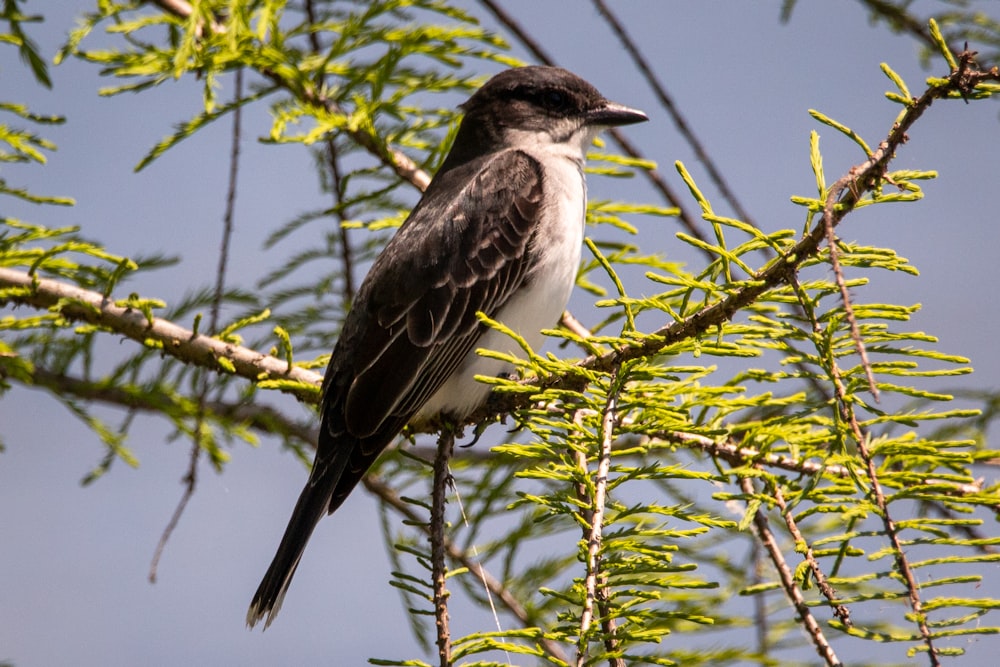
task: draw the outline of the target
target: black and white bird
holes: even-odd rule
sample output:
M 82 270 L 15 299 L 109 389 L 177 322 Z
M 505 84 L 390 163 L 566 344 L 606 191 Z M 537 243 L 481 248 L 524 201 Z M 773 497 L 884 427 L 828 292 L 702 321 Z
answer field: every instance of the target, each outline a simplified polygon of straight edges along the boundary
M 510 338 L 483 326 L 475 316 L 479 311 L 517 332 L 536 348 L 542 341 L 541 330 L 556 325 L 568 301 L 579 266 L 586 208 L 585 152 L 601 129 L 648 120 L 642 112 L 608 101 L 596 88 L 567 70 L 551 67 L 524 67 L 497 73 L 462 106 L 464 116 L 450 152 L 415 208 L 373 264 L 346 319 L 327 368 L 323 388 L 321 428 L 314 465 L 271 564 L 253 598 L 246 620 L 251 627 L 266 616 L 265 629 L 277 614 L 307 542 L 320 518 L 338 509 L 376 459 L 407 424 L 425 422 L 441 416 L 460 421 L 487 400 L 490 387 L 473 379 L 476 375 L 495 376 L 509 370 L 502 362 L 477 355 L 477 347 L 517 354 L 520 350 Z

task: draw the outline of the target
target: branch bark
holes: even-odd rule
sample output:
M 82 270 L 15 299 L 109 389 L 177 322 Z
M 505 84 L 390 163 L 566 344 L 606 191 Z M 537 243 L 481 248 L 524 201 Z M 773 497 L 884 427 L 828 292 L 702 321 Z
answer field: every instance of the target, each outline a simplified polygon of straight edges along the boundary
M 99 293 L 57 280 L 42 278 L 27 272 L 0 267 L 0 287 L 21 289 L 8 291 L 3 300 L 57 313 L 71 321 L 81 321 L 100 326 L 188 363 L 219 372 L 229 372 L 218 360 L 225 359 L 233 365 L 235 374 L 254 382 L 278 379 L 295 381 L 303 386 L 289 385 L 281 389 L 307 402 L 318 402 L 318 388 L 322 381 L 322 375 L 248 348 L 194 332 L 162 318 L 148 317 L 138 310 L 105 297 Z
M 441 430 L 438 440 L 438 447 L 433 466 L 432 502 L 430 522 L 430 532 L 433 597 L 438 654 L 440 667 L 451 667 L 451 643 L 448 604 L 449 593 L 447 589 L 447 565 L 445 555 L 445 520 L 446 494 L 449 484 L 449 463 L 454 449 L 455 433 L 450 427 L 446 426 Z
M 618 421 L 618 392 L 620 388 L 619 368 L 616 368 L 609 379 L 609 391 L 601 414 L 600 447 L 592 495 L 588 484 L 577 484 L 577 490 L 580 502 L 589 508 L 583 513 L 589 525 L 584 528 L 583 535 L 587 548 L 585 564 L 587 573 L 584 582 L 584 603 L 581 613 L 576 665 L 582 667 L 587 664 L 589 641 L 588 633 L 594 617 L 594 607 L 596 603 L 602 626 L 606 651 L 612 656 L 609 660 L 609 667 L 625 667 L 624 661 L 614 655 L 618 649 L 619 643 L 616 637 L 616 624 L 610 613 L 608 602 L 607 575 L 603 570 L 601 552 L 614 434 Z M 583 475 L 589 475 L 586 455 L 578 452 L 578 461 Z
M 839 667 L 843 664 L 837 656 L 807 604 L 778 543 L 771 529 L 763 507 L 758 507 L 753 514 L 753 524 L 759 538 L 771 561 L 777 570 L 783 589 L 798 614 L 799 618 L 818 653 L 828 667 Z M 749 503 L 756 494 L 751 478 L 745 477 L 741 479 L 741 487 Z

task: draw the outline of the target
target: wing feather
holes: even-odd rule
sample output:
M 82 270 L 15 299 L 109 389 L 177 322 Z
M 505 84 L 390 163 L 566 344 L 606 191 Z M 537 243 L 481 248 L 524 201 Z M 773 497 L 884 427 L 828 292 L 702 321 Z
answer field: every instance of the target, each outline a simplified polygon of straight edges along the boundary
M 328 512 L 339 507 L 383 450 L 430 397 L 445 383 L 475 346 L 484 329 L 475 315 L 479 310 L 493 317 L 524 282 L 532 267 L 527 253 L 540 211 L 543 189 L 542 170 L 535 159 L 516 150 L 468 162 L 436 177 L 413 212 L 376 261 L 363 284 L 332 355 L 324 383 L 321 431 L 313 477 L 317 484 L 334 484 L 329 491 Z
M 476 311 L 494 316 L 523 282 L 531 266 L 527 251 L 541 204 L 543 182 L 540 166 L 535 159 L 516 150 L 471 163 L 436 180 L 373 267 L 341 335 L 347 346 L 338 345 L 330 365 L 344 363 L 354 377 L 344 393 L 325 403 L 327 410 L 342 410 L 347 433 L 365 439 L 380 431 L 386 421 L 408 420 L 440 387 L 473 348 L 483 330 L 475 315 Z M 466 181 L 458 196 L 451 184 Z M 353 316 L 359 309 L 369 314 Z

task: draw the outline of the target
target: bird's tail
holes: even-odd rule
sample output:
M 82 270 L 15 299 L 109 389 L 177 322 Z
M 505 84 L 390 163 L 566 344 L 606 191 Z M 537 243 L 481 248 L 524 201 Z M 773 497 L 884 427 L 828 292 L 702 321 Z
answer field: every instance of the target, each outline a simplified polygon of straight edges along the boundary
M 251 602 L 246 619 L 250 629 L 266 616 L 264 630 L 268 627 L 277 615 L 306 545 L 318 521 L 326 514 L 330 500 L 330 492 L 323 492 L 329 485 L 315 484 L 311 477 L 299 497 L 276 553 Z

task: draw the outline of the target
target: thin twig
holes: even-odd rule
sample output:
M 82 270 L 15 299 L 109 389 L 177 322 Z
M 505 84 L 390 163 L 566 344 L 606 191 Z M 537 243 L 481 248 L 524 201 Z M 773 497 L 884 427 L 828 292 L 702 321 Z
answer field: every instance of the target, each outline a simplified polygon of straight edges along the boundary
M 753 522 L 757 535 L 778 573 L 783 589 L 799 615 L 800 620 L 818 653 L 828 667 L 838 667 L 842 664 L 828 641 L 806 602 L 780 547 L 770 528 L 763 506 L 754 511 Z M 741 487 L 749 503 L 756 494 L 752 481 L 748 476 L 740 479 Z
M 589 494 L 589 486 L 578 485 L 577 492 L 582 494 L 581 501 L 590 506 L 584 514 L 590 526 L 584 527 L 584 538 L 587 544 L 585 590 L 583 607 L 581 613 L 576 665 L 582 667 L 587 663 L 589 642 L 588 633 L 593 618 L 595 602 L 604 601 L 605 610 L 600 610 L 605 638 L 605 646 L 609 654 L 614 654 L 619 646 L 615 634 L 615 624 L 608 614 L 607 603 L 606 577 L 601 567 L 601 549 L 614 435 L 618 417 L 617 410 L 618 378 L 619 369 L 614 369 L 608 381 L 610 385 L 607 398 L 601 414 L 600 447 L 597 469 L 593 483 L 593 495 Z M 624 667 L 624 662 L 612 657 L 609 661 L 610 667 Z M 577 461 L 583 466 L 583 473 L 587 474 L 586 457 Z
M 877 466 L 868 447 L 867 436 L 862 432 L 852 406 L 847 402 L 842 382 L 836 382 L 839 403 L 842 411 L 846 414 L 860 454 L 866 468 L 867 476 L 871 485 L 871 492 L 879 509 L 879 517 L 882 521 L 885 532 L 892 545 L 896 567 L 906 586 L 910 604 L 916 618 L 921 635 L 928 650 L 931 667 L 939 667 L 940 663 L 923 607 L 919 591 L 919 585 L 904 552 L 898 530 L 890 513 L 877 471 Z
M 523 627 L 532 627 L 534 623 L 530 613 L 517 597 L 478 560 L 474 558 L 444 535 L 444 547 L 448 558 L 472 572 L 484 582 L 492 594 Z M 392 487 L 376 474 L 370 472 L 362 480 L 364 487 L 381 501 L 392 508 L 406 519 L 409 524 L 422 529 L 430 536 L 430 528 L 426 522 L 426 518 L 418 514 L 411 505 L 407 504 Z M 541 637 L 538 642 L 544 651 L 556 661 L 568 664 L 568 659 L 561 645 L 547 637 Z
M 861 361 L 874 401 L 878 403 L 880 398 L 880 394 L 874 374 L 854 311 L 850 295 L 839 259 L 839 249 L 835 232 L 829 221 L 829 217 L 824 215 L 823 220 L 826 231 L 830 262 L 841 297 L 852 340 Z M 828 202 L 828 206 L 832 207 L 835 203 Z
M 343 180 L 340 170 L 339 156 L 334 137 L 329 134 L 325 141 L 326 163 L 330 171 L 330 184 L 333 197 L 333 212 L 338 231 L 343 277 L 342 299 L 344 304 L 351 304 L 355 293 L 354 278 L 354 257 L 349 241 L 348 229 L 343 224 L 348 215 L 345 203 Z M 312 30 L 307 33 L 313 55 L 319 56 L 323 52 L 318 31 Z M 304 7 L 306 12 L 307 21 L 312 25 L 316 25 L 318 21 L 314 0 L 306 0 Z M 322 75 L 317 72 L 316 85 L 322 84 Z
M 785 524 L 796 544 L 803 547 L 803 557 L 808 565 L 819 590 L 827 599 L 834 610 L 835 614 L 846 627 L 851 627 L 852 623 L 849 610 L 846 606 L 837 602 L 838 595 L 829 582 L 815 557 L 812 547 L 802 534 L 785 500 L 780 488 L 777 484 L 770 484 L 771 496 L 780 511 Z
M 243 93 L 243 68 L 238 68 L 235 75 L 234 88 L 235 105 L 233 118 L 227 192 L 223 224 L 223 232 L 210 311 L 209 333 L 218 333 L 225 287 L 227 268 L 234 223 L 240 152 L 242 107 L 240 103 Z M 202 369 L 198 377 L 199 386 L 188 470 L 183 479 L 185 489 L 172 516 L 162 534 L 155 550 L 148 576 L 150 583 L 155 583 L 159 563 L 166 545 L 186 506 L 196 491 L 198 464 L 203 447 L 204 429 L 206 417 L 206 400 L 211 387 L 208 373 Z
M 342 265 L 343 280 L 342 297 L 345 304 L 352 304 L 356 289 L 354 282 L 354 256 L 349 237 L 349 229 L 343 224 L 348 216 L 347 210 L 344 200 L 343 180 L 340 170 L 339 157 L 333 137 L 326 139 L 328 162 L 331 175 L 331 183 L 335 204 L 334 208 L 337 225 L 340 254 Z
M 430 522 L 430 534 L 434 613 L 435 617 L 436 637 L 440 667 L 451 667 L 451 645 L 448 607 L 447 572 L 445 541 L 445 510 L 449 480 L 449 464 L 455 443 L 455 431 L 446 426 L 441 429 L 438 440 L 438 447 L 433 467 L 432 504 Z
M 744 208 L 711 158 L 674 101 L 620 21 L 603 0 L 592 0 L 597 10 L 610 26 L 663 107 L 671 117 L 678 131 L 694 152 L 697 159 L 704 167 L 707 174 L 722 196 L 729 204 L 737 217 L 748 224 L 756 226 L 748 211 Z
M 187 504 L 193 496 L 197 477 L 197 467 L 201 451 L 201 447 L 196 444 L 190 450 L 189 464 L 187 472 L 182 479 L 185 489 L 172 515 L 160 536 L 150 566 L 148 577 L 149 583 L 156 583 L 159 563 L 167 542 L 178 524 Z
M 243 110 L 242 106 L 244 69 L 241 67 L 236 69 L 234 80 L 234 105 L 229 166 L 226 201 L 223 219 L 223 229 L 210 314 L 209 332 L 213 334 L 218 333 L 225 288 L 228 262 L 232 237 L 235 224 L 235 211 L 240 159 L 240 147 L 242 136 L 241 124 Z

